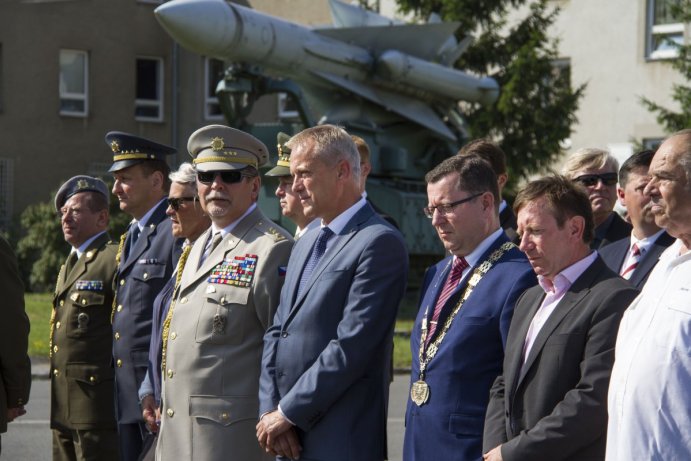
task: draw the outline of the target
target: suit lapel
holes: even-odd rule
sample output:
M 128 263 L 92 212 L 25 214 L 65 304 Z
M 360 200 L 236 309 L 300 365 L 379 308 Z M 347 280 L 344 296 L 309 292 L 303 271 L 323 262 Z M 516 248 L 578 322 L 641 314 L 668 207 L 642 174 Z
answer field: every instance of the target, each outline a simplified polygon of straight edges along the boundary
M 76 282 L 86 271 L 88 266 L 94 259 L 100 247 L 110 240 L 109 236 L 105 233 L 104 233 L 90 244 L 78 260 L 69 274 L 65 274 L 65 278 L 64 282 L 58 291 L 58 295 L 62 294 Z
M 514 315 L 511 327 L 511 334 L 513 338 L 512 344 L 507 344 L 505 354 L 508 356 L 504 363 L 512 365 L 505 372 L 505 383 L 507 392 L 513 392 L 517 386 L 518 376 L 523 365 L 523 353 L 525 341 L 529 327 L 535 315 L 545 296 L 545 292 L 538 286 L 525 293 L 525 297 L 521 300 L 521 305 L 525 305 L 529 306 L 524 316 L 520 310 L 515 308 L 514 313 L 519 315 Z
M 658 262 L 660 256 L 665 249 L 674 242 L 674 239 L 665 232 L 664 231 L 643 255 L 637 267 L 634 271 L 630 279 L 630 283 L 636 286 L 645 278 Z

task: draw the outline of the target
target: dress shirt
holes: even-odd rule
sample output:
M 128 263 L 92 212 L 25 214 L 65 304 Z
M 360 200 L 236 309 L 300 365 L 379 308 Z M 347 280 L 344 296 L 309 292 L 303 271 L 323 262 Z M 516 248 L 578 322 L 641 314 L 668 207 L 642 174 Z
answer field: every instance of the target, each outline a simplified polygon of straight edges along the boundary
M 95 235 L 88 239 L 81 245 L 77 248 L 72 247 L 74 248 L 70 251 L 73 252 L 77 251 L 76 252 L 79 259 L 81 256 L 86 250 L 92 242 L 106 232 L 106 230 Z
M 656 233 L 648 237 L 641 239 L 637 239 L 632 232 L 630 239 L 631 240 L 628 251 L 620 268 L 619 273 L 621 273 L 628 266 L 630 258 L 631 258 L 632 248 L 634 244 L 637 245 L 640 252 L 640 257 L 641 259 L 654 243 L 665 231 L 663 228 Z
M 249 208 L 237 219 L 224 228 L 217 227 L 215 223 L 212 223 L 211 228 L 211 239 L 207 242 L 207 246 L 209 244 L 213 237 L 217 232 L 221 232 L 221 237 L 223 238 L 231 232 L 237 225 L 241 221 L 248 215 L 255 210 L 257 206 L 256 202 L 251 204 Z
M 168 198 L 166 196 L 158 202 L 149 210 L 143 215 L 141 219 L 137 220 L 137 219 L 132 220 L 131 224 L 136 224 L 141 232 L 146 227 L 147 223 L 150 218 L 154 213 L 160 204 Z
M 321 223 L 321 227 L 328 226 L 336 236 L 340 233 L 359 210 L 367 204 L 366 200 L 361 197 L 357 202 L 337 216 L 331 222 L 325 223 L 322 219 Z M 326 254 L 336 239 L 328 239 L 326 249 L 324 254 Z
M 564 269 L 554 277 L 553 282 L 538 274 L 538 282 L 546 293 L 546 295 L 532 320 L 527 333 L 524 345 L 523 363 L 524 365 L 534 342 L 541 329 L 573 283 L 588 269 L 597 258 L 597 252 L 592 251 L 589 255 Z
M 608 397 L 609 422 L 608 426 L 606 459 L 610 461 L 637 460 L 687 460 L 691 458 L 691 252 L 681 255 L 682 242 L 678 240 L 662 254 L 641 293 L 624 314 L 618 333 L 615 354 L 615 361 L 611 378 Z
M 316 228 L 320 226 L 320 220 L 316 218 L 315 217 L 308 225 L 301 229 L 299 227 L 296 231 L 294 236 L 295 240 L 299 239 L 309 231 Z

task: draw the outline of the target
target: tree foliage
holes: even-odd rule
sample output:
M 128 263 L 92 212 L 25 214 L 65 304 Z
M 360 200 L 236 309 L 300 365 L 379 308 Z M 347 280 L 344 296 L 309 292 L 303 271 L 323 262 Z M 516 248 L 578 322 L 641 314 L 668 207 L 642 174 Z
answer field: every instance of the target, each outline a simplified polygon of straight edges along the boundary
M 472 138 L 488 137 L 498 142 L 506 153 L 511 176 L 515 179 L 548 168 L 561 154 L 560 142 L 570 136 L 572 124 L 576 122 L 578 103 L 585 90 L 585 85 L 572 90 L 569 72 L 561 72 L 554 65 L 559 56 L 557 49 L 558 42 L 548 37 L 547 30 L 554 22 L 559 10 L 549 5 L 547 0 L 397 0 L 401 11 L 425 18 L 432 13 L 438 14 L 443 20 L 460 22 L 459 34 L 472 34 L 475 40 L 456 63 L 454 67 L 481 75 L 489 75 L 496 79 L 501 89 L 499 99 L 493 105 L 466 104 L 464 110 Z M 507 17 L 509 12 L 518 8 L 526 13 L 515 22 L 509 24 Z
M 680 111 L 678 112 L 671 110 L 652 101 L 647 98 L 641 98 L 642 104 L 652 112 L 656 114 L 656 120 L 661 125 L 667 133 L 672 133 L 691 127 L 691 88 L 682 84 L 675 84 L 672 88 L 672 99 L 678 103 L 680 107 Z M 687 44 L 682 46 L 677 45 L 679 53 L 677 58 L 667 62 L 683 76 L 686 82 L 691 81 L 691 45 Z M 671 5 L 671 13 L 673 18 L 678 19 L 679 22 L 687 24 L 691 22 L 691 2 L 687 0 L 683 0 Z

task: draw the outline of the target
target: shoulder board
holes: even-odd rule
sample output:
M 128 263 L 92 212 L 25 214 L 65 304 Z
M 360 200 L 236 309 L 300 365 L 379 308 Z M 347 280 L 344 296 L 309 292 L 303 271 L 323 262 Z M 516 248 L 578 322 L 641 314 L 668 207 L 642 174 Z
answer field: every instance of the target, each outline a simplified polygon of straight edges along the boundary
M 255 228 L 260 232 L 272 238 L 276 242 L 282 241 L 290 238 L 290 235 L 282 228 L 269 220 L 262 219 L 256 222 Z

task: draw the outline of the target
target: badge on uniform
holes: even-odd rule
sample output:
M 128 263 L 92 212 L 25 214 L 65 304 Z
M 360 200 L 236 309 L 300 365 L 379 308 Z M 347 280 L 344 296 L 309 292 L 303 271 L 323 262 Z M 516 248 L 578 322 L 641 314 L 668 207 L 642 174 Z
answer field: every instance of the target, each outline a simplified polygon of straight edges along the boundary
M 208 279 L 208 283 L 224 284 L 245 287 L 249 287 L 252 282 L 257 263 L 258 256 L 247 254 L 243 256 L 228 257 L 213 269 Z
M 278 269 L 278 276 L 281 277 L 285 277 L 285 276 L 287 272 L 287 267 L 285 266 L 279 266 Z
M 104 287 L 103 281 L 97 280 L 79 280 L 75 282 L 75 289 L 83 291 L 103 291 Z
M 139 264 L 147 264 L 145 265 L 152 264 L 159 264 L 159 259 L 155 258 L 151 258 L 147 259 L 141 259 L 136 262 Z

